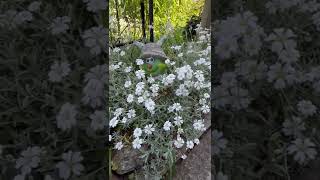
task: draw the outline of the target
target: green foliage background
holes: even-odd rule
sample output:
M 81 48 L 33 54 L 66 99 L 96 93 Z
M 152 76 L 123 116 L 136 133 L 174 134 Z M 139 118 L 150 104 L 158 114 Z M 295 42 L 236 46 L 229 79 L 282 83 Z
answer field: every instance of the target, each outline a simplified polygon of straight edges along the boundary
M 158 39 L 162 35 L 166 33 L 171 33 L 168 28 L 171 26 L 176 30 L 185 27 L 188 21 L 193 16 L 199 16 L 201 13 L 204 4 L 204 0 L 154 0 L 154 28 L 155 38 Z M 116 10 L 117 12 L 116 0 L 112 0 L 109 3 L 110 7 L 109 10 L 109 15 L 111 16 L 110 27 L 110 42 L 113 43 L 117 41 L 122 42 L 126 42 L 142 38 L 140 7 L 140 0 L 117 0 L 119 2 L 118 11 L 120 23 L 120 32 L 119 32 L 117 19 L 116 18 Z M 149 33 L 148 22 L 148 0 L 143 0 L 145 4 L 146 16 L 146 32 L 148 37 Z M 178 33 L 182 36 L 179 30 L 174 32 Z

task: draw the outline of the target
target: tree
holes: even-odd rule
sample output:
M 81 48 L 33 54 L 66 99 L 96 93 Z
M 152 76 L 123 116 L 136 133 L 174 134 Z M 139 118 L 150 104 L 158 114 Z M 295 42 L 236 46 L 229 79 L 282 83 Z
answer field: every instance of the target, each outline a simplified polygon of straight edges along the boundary
M 201 17 L 201 23 L 202 27 L 207 28 L 209 29 L 211 24 L 211 0 L 205 0 L 205 2 Z

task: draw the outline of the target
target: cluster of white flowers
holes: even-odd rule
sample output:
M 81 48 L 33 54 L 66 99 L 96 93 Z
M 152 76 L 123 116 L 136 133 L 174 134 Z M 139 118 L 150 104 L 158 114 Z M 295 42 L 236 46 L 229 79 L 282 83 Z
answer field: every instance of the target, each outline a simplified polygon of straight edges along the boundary
M 105 96 L 105 92 L 104 90 L 105 84 L 107 80 L 107 65 L 103 64 L 104 65 L 98 65 L 90 69 L 90 70 L 85 76 L 85 80 L 86 84 L 84 88 L 83 89 L 84 97 L 82 98 L 82 102 L 89 105 L 93 108 L 102 106 L 104 102 Z
M 280 60 L 284 62 L 285 63 L 290 63 L 298 61 L 298 60 L 300 56 L 299 52 L 296 48 L 296 43 L 293 38 L 296 37 L 295 35 L 290 29 L 278 28 L 279 29 L 274 29 L 274 33 L 271 33 L 266 39 L 266 41 L 268 41 L 272 42 L 271 49 L 274 52 L 278 54 Z
M 106 46 L 107 48 L 106 42 L 108 42 L 108 37 L 106 28 L 105 28 L 101 26 L 96 26 L 98 27 L 93 27 L 85 31 L 82 37 L 84 39 L 84 43 L 86 47 L 90 48 L 90 52 L 94 55 L 98 55 L 102 52 L 107 50 Z
M 14 28 L 20 25 L 22 25 L 33 20 L 34 17 L 33 16 L 32 12 L 25 10 L 23 10 L 19 12 L 15 10 L 8 10 L 2 14 L 0 14 L 0 27 L 3 27 Z
M 239 13 L 231 17 L 229 17 L 225 20 L 215 22 L 215 26 L 216 32 L 215 32 L 217 43 L 215 47 L 215 51 L 220 57 L 225 58 L 230 58 L 232 54 L 236 54 L 239 50 L 238 40 L 242 39 L 243 47 L 244 51 L 250 55 L 257 55 L 262 45 L 262 39 L 264 35 L 264 31 L 257 23 L 257 18 L 251 11 L 247 11 L 242 13 Z
M 198 29 L 201 38 L 196 42 L 191 42 L 188 46 L 180 45 L 171 47 L 177 53 L 175 58 L 164 60 L 168 67 L 168 73 L 154 77 L 150 76 L 143 70 L 138 68 L 145 63 L 143 59 L 139 59 L 130 60 L 131 64 L 123 61 L 127 56 L 120 57 L 119 53 L 124 50 L 116 48 L 110 50 L 112 58 L 115 62 L 109 64 L 112 71 L 110 79 L 111 87 L 114 91 L 111 101 L 116 103 L 111 104 L 112 113 L 109 123 L 111 131 L 115 133 L 109 136 L 109 140 L 114 142 L 114 149 L 119 150 L 128 145 L 123 139 L 122 135 L 127 133 L 132 130 L 131 142 L 130 146 L 135 149 L 139 149 L 151 142 L 150 136 L 160 135 L 165 136 L 169 134 L 177 134 L 175 139 L 167 139 L 168 142 L 172 141 L 177 149 L 185 146 L 186 149 L 191 149 L 200 142 L 197 136 L 205 130 L 205 119 L 202 119 L 202 115 L 210 112 L 210 87 L 211 89 L 210 76 L 211 65 L 210 58 L 211 49 L 203 45 L 208 45 L 211 35 L 208 30 Z M 192 47 L 194 56 L 186 56 L 187 47 Z M 187 115 L 192 112 L 193 116 Z M 199 107 L 194 110 L 194 106 Z M 129 54 L 128 52 L 123 54 Z

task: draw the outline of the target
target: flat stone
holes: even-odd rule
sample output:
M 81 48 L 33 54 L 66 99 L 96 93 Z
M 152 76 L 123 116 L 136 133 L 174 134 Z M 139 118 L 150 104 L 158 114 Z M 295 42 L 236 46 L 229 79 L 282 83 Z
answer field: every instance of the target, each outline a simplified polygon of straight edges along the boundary
M 211 170 L 212 166 L 211 161 L 211 129 L 207 130 L 200 139 L 200 144 L 195 146 L 190 152 L 186 153 L 187 157 L 186 159 L 178 162 L 176 166 L 176 173 L 173 178 L 175 180 L 211 180 Z
M 115 152 L 112 158 L 113 164 L 113 169 L 117 174 L 121 175 L 129 173 L 137 169 L 136 174 L 139 178 L 139 180 L 150 180 L 150 178 L 146 178 L 142 177 L 142 171 L 138 168 L 143 166 L 143 161 L 138 157 L 141 155 L 140 152 L 129 147 L 127 147 Z M 200 156 L 204 158 L 197 162 L 201 163 L 211 159 L 211 129 L 210 131 L 211 123 L 210 114 L 203 115 L 204 120 L 205 130 L 196 138 L 200 139 L 200 144 L 195 146 L 190 152 L 192 155 L 190 159 L 196 160 L 195 156 Z M 181 148 L 176 155 L 177 160 L 181 159 L 181 154 L 187 154 L 187 148 Z M 206 167 L 210 167 L 209 170 L 205 170 L 205 168 L 200 169 L 207 172 L 203 172 L 206 176 L 211 178 L 211 160 L 210 165 L 206 165 Z M 180 170 L 182 174 L 186 171 L 182 169 L 176 170 L 177 174 Z M 198 170 L 199 172 L 199 165 L 197 169 L 193 166 L 194 170 Z M 205 138 L 200 138 L 204 135 L 205 133 Z M 186 173 L 186 176 L 191 174 Z M 191 168 L 192 160 L 191 162 L 190 166 Z M 165 174 L 166 170 L 164 173 Z
M 134 170 L 138 167 L 143 165 L 143 162 L 141 158 L 138 157 L 141 155 L 139 151 L 131 148 L 132 147 L 126 147 L 118 151 L 114 151 L 114 154 L 112 158 L 113 167 L 112 167 L 115 172 L 120 175 L 128 173 Z

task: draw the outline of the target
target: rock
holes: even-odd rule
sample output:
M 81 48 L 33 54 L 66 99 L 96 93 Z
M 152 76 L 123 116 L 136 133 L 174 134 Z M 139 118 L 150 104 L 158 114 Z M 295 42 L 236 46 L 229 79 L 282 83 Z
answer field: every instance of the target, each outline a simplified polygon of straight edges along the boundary
M 119 151 L 115 151 L 115 152 L 112 158 L 113 164 L 113 169 L 116 173 L 121 175 L 126 174 L 132 171 L 137 170 L 136 174 L 139 178 L 137 179 L 142 180 L 146 180 L 155 179 L 153 178 L 144 178 L 142 172 L 141 168 L 143 164 L 143 160 L 138 157 L 142 154 L 137 150 L 135 150 L 130 147 L 126 147 Z M 211 136 L 210 130 L 211 124 L 210 114 L 207 114 L 203 116 L 204 120 L 205 129 L 197 138 L 201 139 L 199 138 L 204 134 L 208 134 L 208 132 Z M 177 160 L 178 160 L 182 159 L 180 158 L 182 154 L 188 153 L 186 149 L 187 148 L 181 148 L 176 155 Z M 208 154 L 212 153 L 207 149 L 203 150 L 209 152 L 203 152 Z M 210 157 L 206 157 L 206 158 L 211 159 L 211 155 Z M 198 151 L 194 153 L 199 153 L 199 151 Z M 211 144 L 210 141 L 207 143 Z M 208 139 L 209 137 L 205 138 Z M 193 151 L 192 149 L 191 152 Z
M 132 171 L 139 167 L 143 165 L 143 161 L 142 160 L 139 156 L 141 155 L 139 151 L 131 148 L 132 147 L 125 147 L 119 151 L 115 151 L 113 157 L 112 156 L 113 171 L 114 169 L 116 173 L 122 175 Z

